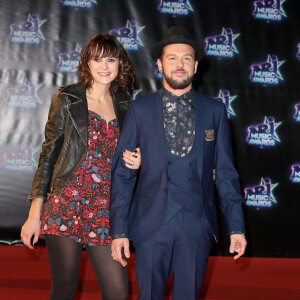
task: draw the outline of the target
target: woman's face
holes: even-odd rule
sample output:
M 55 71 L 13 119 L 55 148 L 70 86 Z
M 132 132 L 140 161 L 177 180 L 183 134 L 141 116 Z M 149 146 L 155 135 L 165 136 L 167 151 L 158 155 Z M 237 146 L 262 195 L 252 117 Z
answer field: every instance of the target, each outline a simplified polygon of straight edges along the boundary
M 95 57 L 89 61 L 88 65 L 90 69 L 90 71 L 94 80 L 94 84 L 107 85 L 111 86 L 110 85 L 113 80 L 117 77 L 118 73 L 119 63 L 119 59 L 114 57 Z

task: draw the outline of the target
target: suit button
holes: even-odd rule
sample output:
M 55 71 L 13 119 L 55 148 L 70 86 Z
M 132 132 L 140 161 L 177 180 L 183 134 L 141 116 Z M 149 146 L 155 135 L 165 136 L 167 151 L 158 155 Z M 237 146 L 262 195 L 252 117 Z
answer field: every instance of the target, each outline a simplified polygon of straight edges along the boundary
M 192 162 L 191 163 L 190 161 L 189 166 L 192 166 Z
M 168 181 L 170 180 L 170 177 L 167 177 Z
M 171 165 L 171 161 L 168 161 L 168 165 Z
M 188 178 L 188 181 L 191 181 L 192 179 L 193 178 Z

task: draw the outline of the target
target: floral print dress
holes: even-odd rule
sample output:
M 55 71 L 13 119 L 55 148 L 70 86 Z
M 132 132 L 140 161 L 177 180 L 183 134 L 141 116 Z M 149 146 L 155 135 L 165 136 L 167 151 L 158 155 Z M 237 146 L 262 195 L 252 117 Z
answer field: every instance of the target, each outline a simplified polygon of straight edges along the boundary
M 84 158 L 77 170 L 60 196 L 52 195 L 48 195 L 48 199 L 44 206 L 43 212 L 41 218 L 41 235 L 50 234 L 68 238 L 85 245 L 94 246 L 103 246 L 108 245 L 112 242 L 109 233 L 109 208 L 111 177 L 111 164 L 119 136 L 119 130 L 116 118 L 107 123 L 101 116 L 92 111 L 88 111 L 88 119 L 89 123 L 88 128 L 88 149 Z

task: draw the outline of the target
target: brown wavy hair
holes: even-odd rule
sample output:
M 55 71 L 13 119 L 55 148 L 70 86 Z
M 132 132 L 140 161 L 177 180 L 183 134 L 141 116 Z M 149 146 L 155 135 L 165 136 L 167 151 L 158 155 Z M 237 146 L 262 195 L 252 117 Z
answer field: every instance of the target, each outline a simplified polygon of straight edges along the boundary
M 110 90 L 112 94 L 116 94 L 124 90 L 126 90 L 133 85 L 134 77 L 134 70 L 131 64 L 127 53 L 120 42 L 118 41 L 116 37 L 110 34 L 99 33 L 90 38 L 90 39 L 82 49 L 80 55 L 79 66 L 78 64 L 77 71 L 80 77 L 79 82 L 87 89 L 91 88 L 94 82 L 92 75 L 89 68 L 88 63 L 91 59 L 105 57 L 114 57 L 119 59 L 119 64 L 118 73 L 117 77 L 113 80 L 110 86 Z

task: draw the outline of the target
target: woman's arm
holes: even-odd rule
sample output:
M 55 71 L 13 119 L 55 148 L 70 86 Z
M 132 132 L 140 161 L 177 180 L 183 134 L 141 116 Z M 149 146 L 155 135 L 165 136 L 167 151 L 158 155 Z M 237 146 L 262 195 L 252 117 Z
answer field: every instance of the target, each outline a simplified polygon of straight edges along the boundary
M 40 155 L 38 167 L 33 181 L 31 193 L 29 197 L 29 201 L 35 198 L 42 198 L 46 200 L 49 190 L 54 166 L 56 162 L 62 147 L 64 138 L 64 129 L 67 111 L 65 100 L 66 95 L 62 95 L 59 90 L 52 99 L 47 122 L 45 128 L 45 140 L 42 146 L 42 151 Z
M 35 249 L 33 247 L 38 240 L 40 232 L 40 225 L 41 227 L 40 216 L 43 202 L 43 198 L 36 198 L 32 200 L 31 207 L 29 213 L 29 215 L 21 230 L 21 239 L 25 246 L 26 246 L 31 249 Z M 33 240 L 31 244 L 31 241 L 31 240 L 33 236 Z

